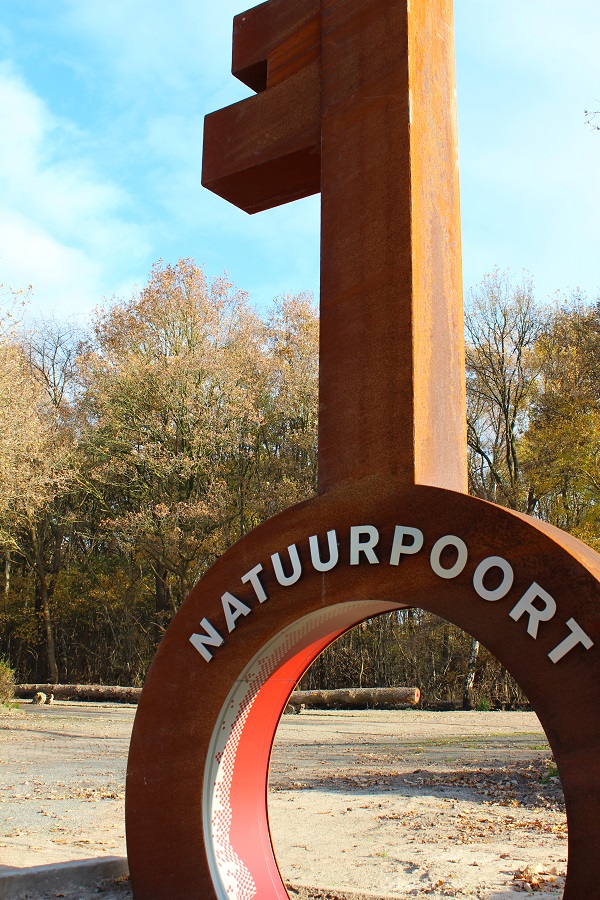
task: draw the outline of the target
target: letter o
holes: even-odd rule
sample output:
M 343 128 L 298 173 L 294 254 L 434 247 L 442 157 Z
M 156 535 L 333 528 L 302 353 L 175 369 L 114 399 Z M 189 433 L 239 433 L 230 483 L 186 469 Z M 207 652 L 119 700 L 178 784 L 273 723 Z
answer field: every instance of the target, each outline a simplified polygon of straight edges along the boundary
M 446 579 L 451 579 L 456 577 L 464 570 L 468 557 L 468 553 L 466 545 L 463 540 L 450 534 L 439 539 L 435 544 L 431 551 L 430 562 L 433 572 L 440 577 Z M 453 566 L 449 568 L 444 568 L 441 564 L 440 560 L 441 554 L 447 546 L 452 546 L 456 548 L 457 552 L 457 559 Z
M 478 595 L 483 599 L 491 602 L 499 600 L 505 597 L 511 589 L 514 579 L 514 573 L 512 567 L 503 557 L 492 556 L 483 560 L 476 568 L 473 578 L 473 585 Z M 483 583 L 485 575 L 493 568 L 498 568 L 503 572 L 503 577 L 499 586 L 493 590 L 486 589 Z

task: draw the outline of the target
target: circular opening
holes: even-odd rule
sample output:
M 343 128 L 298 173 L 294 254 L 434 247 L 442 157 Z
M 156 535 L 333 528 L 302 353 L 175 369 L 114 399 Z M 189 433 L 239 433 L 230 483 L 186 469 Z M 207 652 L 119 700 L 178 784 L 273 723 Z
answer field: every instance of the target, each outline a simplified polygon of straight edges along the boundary
M 461 882 L 476 892 L 489 876 L 491 854 L 504 891 L 537 889 L 546 885 L 559 892 L 566 858 L 564 814 L 550 804 L 541 809 L 524 787 L 556 786 L 557 773 L 534 712 L 519 730 L 497 721 L 469 725 L 462 746 L 456 737 L 461 724 L 445 719 L 445 736 L 426 737 L 434 725 L 431 712 L 348 714 L 303 713 L 301 717 L 285 717 L 274 751 L 272 773 L 276 780 L 282 756 L 293 751 L 293 775 L 271 795 L 271 814 L 281 872 L 273 852 L 267 801 L 267 778 L 274 735 L 287 699 L 303 673 L 305 687 L 314 679 L 339 678 L 327 661 L 337 657 L 348 664 L 344 677 L 355 682 L 357 664 L 362 678 L 398 678 L 398 659 L 409 663 L 403 681 L 424 680 L 416 661 L 429 659 L 428 696 L 444 698 L 456 691 L 456 676 L 451 665 L 458 636 L 463 636 L 462 663 L 468 666 L 475 650 L 472 640 L 457 628 L 420 610 L 401 610 L 392 603 L 342 603 L 304 617 L 277 635 L 254 658 L 233 686 L 213 734 L 205 776 L 204 831 L 213 881 L 219 897 L 228 900 L 288 898 L 286 883 L 308 888 L 373 889 L 373 869 L 382 895 L 399 897 L 414 889 L 433 896 L 456 896 Z M 483 649 L 478 650 L 471 693 L 481 709 L 470 716 L 495 716 L 481 692 L 486 687 L 482 674 L 500 665 Z M 512 680 L 503 672 L 504 703 L 527 701 Z M 298 863 L 298 851 L 314 864 L 310 878 Z M 284 844 L 277 823 L 283 815 L 292 843 Z M 441 860 L 431 866 L 423 847 L 436 847 Z M 313 746 L 305 760 L 293 743 Z M 437 665 L 432 641 L 436 642 L 446 665 Z M 384 652 L 386 642 L 394 642 L 395 653 Z M 330 646 L 356 622 L 363 623 Z M 301 734 L 310 728 L 308 742 Z
M 327 896 L 327 891 L 364 891 L 384 898 L 469 896 L 503 900 L 531 890 L 544 896 L 562 896 L 567 859 L 567 828 L 560 780 L 544 731 L 521 689 L 491 653 L 450 623 L 420 609 L 403 609 L 360 624 L 327 647 L 302 678 L 301 689 L 309 690 L 357 687 L 415 686 L 423 689 L 418 709 L 325 710 L 305 707 L 299 715 L 284 715 L 277 730 L 271 761 L 269 812 L 272 838 L 281 874 L 292 898 Z M 459 708 L 470 698 L 471 711 Z

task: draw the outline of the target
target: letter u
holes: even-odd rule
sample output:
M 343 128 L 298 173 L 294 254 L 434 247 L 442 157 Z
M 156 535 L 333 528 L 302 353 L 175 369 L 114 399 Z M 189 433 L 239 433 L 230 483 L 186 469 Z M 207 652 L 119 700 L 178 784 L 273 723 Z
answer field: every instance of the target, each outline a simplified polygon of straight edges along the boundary
M 310 536 L 309 541 L 312 564 L 316 571 L 321 572 L 326 572 L 331 570 L 337 565 L 339 558 L 339 551 L 335 529 L 327 532 L 329 552 L 329 559 L 326 563 L 322 561 L 320 555 L 319 541 L 317 536 Z
M 279 553 L 275 553 L 271 557 L 276 578 L 280 585 L 285 586 L 291 586 L 297 582 L 301 576 L 302 572 L 302 567 L 298 552 L 295 543 L 287 547 L 292 565 L 292 574 L 286 577 Z

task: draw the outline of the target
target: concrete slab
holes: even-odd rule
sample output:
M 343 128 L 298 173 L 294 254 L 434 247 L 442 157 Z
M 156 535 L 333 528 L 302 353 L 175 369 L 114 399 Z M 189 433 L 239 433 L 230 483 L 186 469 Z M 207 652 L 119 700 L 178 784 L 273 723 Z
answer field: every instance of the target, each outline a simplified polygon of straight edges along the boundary
M 18 900 L 25 894 L 43 891 L 68 889 L 74 887 L 88 888 L 105 879 L 115 878 L 128 874 L 128 866 L 126 857 L 105 857 L 94 859 L 78 860 L 56 864 L 26 868 L 0 867 L 0 900 Z

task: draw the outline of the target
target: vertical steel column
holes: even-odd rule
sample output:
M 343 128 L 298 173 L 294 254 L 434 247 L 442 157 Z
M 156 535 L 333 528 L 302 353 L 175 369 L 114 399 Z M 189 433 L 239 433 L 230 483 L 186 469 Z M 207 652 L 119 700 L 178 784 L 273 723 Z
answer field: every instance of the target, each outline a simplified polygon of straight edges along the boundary
M 319 491 L 366 475 L 401 476 L 407 481 L 466 491 L 466 431 L 458 174 L 452 0 L 322 0 L 322 189 Z

